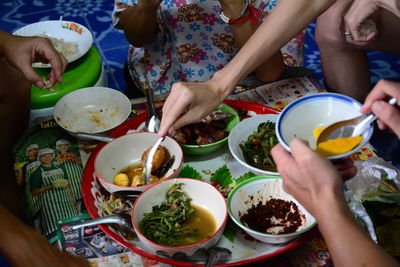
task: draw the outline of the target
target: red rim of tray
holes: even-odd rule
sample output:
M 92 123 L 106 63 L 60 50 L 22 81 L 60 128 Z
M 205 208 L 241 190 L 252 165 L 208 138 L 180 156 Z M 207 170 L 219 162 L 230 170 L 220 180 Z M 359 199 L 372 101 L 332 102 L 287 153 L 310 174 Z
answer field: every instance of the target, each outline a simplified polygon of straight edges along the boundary
M 97 213 L 97 208 L 94 203 L 95 199 L 92 194 L 92 186 L 91 184 L 94 179 L 93 175 L 94 171 L 94 163 L 95 157 L 102 147 L 107 144 L 100 142 L 90 156 L 85 166 L 82 177 L 82 196 L 86 207 L 92 219 L 100 217 Z M 122 245 L 130 249 L 134 252 L 149 259 L 168 264 L 183 266 L 205 266 L 201 263 L 181 261 L 163 257 L 150 253 L 139 248 L 130 243 L 110 229 L 107 225 L 99 225 L 100 229 L 110 237 Z M 251 259 L 241 260 L 233 262 L 219 264 L 216 266 L 229 266 L 241 264 L 246 264 L 263 260 L 273 257 L 290 250 L 306 241 L 317 232 L 316 227 L 310 231 L 302 235 L 298 240 L 283 247 L 271 253 L 259 256 Z M 279 111 L 270 107 L 248 102 L 232 100 L 225 100 L 224 103 L 236 109 L 243 109 L 254 112 L 257 114 L 279 114 Z M 147 112 L 144 112 L 126 121 L 110 133 L 110 136 L 117 137 L 125 134 L 128 130 L 138 128 L 147 118 Z

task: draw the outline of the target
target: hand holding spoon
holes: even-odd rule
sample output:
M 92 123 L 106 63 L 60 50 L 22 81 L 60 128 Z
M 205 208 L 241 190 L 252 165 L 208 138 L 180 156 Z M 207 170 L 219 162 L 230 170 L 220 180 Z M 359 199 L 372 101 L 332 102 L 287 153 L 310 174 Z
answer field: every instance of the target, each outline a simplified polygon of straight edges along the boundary
M 369 127 L 371 123 L 378 118 L 372 113 L 368 113 L 370 114 L 365 114 L 355 118 L 349 120 L 339 121 L 330 125 L 322 131 L 318 137 L 317 141 L 317 145 L 322 142 L 329 140 L 340 138 L 344 138 L 358 136 L 362 135 Z M 388 103 L 392 105 L 396 104 L 396 98 L 391 98 Z

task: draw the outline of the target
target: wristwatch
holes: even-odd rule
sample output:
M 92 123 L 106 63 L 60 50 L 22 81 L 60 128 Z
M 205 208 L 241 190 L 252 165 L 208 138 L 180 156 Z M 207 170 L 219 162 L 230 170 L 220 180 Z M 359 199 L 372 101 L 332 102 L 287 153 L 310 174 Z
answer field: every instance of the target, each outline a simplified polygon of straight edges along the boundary
M 224 14 L 222 10 L 221 10 L 220 14 L 220 18 L 226 23 L 228 24 L 239 23 L 243 22 L 243 18 L 246 17 L 247 13 L 248 5 L 248 0 L 243 0 L 243 6 L 242 11 L 239 17 L 234 19 L 229 18 Z

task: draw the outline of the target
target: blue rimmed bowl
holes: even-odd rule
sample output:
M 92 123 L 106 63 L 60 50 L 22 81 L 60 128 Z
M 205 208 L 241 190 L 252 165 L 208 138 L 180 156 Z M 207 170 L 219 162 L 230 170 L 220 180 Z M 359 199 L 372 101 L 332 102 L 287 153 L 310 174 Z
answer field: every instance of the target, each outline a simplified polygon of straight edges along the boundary
M 289 144 L 295 138 L 299 138 L 308 141 L 311 148 L 315 149 L 316 145 L 316 140 L 313 133 L 314 129 L 321 126 L 328 126 L 338 121 L 351 119 L 362 115 L 361 110 L 362 105 L 357 101 L 348 96 L 332 93 L 321 93 L 302 97 L 291 103 L 280 113 L 276 125 L 276 134 L 279 141 L 286 150 L 290 151 Z M 373 130 L 372 126 L 363 134 L 363 138 L 359 145 L 347 152 L 342 154 L 326 157 L 329 159 L 338 159 L 350 156 L 365 146 L 372 136 Z

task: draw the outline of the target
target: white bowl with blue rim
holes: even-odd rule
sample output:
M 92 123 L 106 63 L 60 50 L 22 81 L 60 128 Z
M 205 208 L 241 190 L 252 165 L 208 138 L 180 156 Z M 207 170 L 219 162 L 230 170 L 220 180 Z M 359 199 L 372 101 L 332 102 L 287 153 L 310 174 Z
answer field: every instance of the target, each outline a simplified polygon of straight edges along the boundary
M 316 127 L 327 126 L 339 121 L 351 119 L 362 115 L 361 110 L 362 104 L 348 96 L 334 93 L 319 93 L 302 97 L 291 103 L 280 113 L 276 125 L 276 134 L 279 141 L 286 150 L 290 151 L 289 143 L 295 138 L 299 138 L 307 141 L 312 149 L 316 149 L 316 141 L 313 132 Z M 373 131 L 373 127 L 371 126 L 362 136 L 363 138 L 359 145 L 347 152 L 342 154 L 326 157 L 329 159 L 338 159 L 350 156 L 365 146 L 372 136 Z

